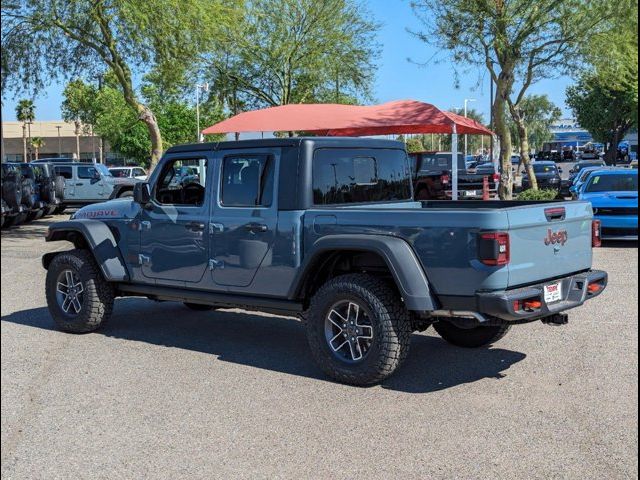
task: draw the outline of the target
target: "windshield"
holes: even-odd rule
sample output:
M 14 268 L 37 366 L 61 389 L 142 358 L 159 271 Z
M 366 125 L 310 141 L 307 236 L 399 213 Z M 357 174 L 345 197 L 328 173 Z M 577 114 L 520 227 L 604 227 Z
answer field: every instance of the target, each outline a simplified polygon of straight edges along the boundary
M 95 168 L 100 171 L 101 174 L 105 176 L 111 177 L 113 176 L 109 169 L 105 166 L 106 165 L 96 163 L 95 165 L 94 163 Z
M 585 191 L 588 192 L 598 192 L 621 191 L 638 191 L 638 175 L 628 173 L 630 174 L 622 174 L 594 175 Z
M 574 170 L 578 172 L 585 168 L 590 167 L 605 166 L 604 162 L 589 162 L 585 163 L 577 163 Z
M 543 165 L 538 164 L 534 164 L 533 167 L 535 173 L 557 173 L 557 167 L 554 165 L 547 164 Z
M 590 174 L 594 172 L 594 170 L 588 170 L 581 173 L 579 181 L 583 182 L 586 181 Z
M 113 176 L 119 178 L 125 178 L 129 176 L 129 170 L 126 169 L 122 169 L 116 168 L 114 169 L 110 169 L 109 171 L 112 175 Z

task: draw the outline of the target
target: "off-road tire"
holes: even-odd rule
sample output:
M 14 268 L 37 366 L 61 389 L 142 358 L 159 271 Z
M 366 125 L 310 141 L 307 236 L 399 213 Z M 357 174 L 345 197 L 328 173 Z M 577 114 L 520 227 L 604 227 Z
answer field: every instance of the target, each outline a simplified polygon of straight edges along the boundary
M 73 333 L 86 333 L 96 330 L 108 320 L 112 313 L 114 301 L 114 290 L 112 285 L 103 278 L 102 274 L 91 253 L 86 250 L 76 249 L 61 253 L 54 258 L 48 268 L 46 279 L 46 297 L 49 310 L 58 328 L 63 331 Z M 69 269 L 77 274 L 84 288 L 83 294 L 82 307 L 79 313 L 74 316 L 67 315 L 59 305 L 56 296 L 57 281 L 61 272 Z
M 455 325 L 449 321 L 442 320 L 433 324 L 434 329 L 444 340 L 453 345 L 466 348 L 476 348 L 486 346 L 495 343 L 501 339 L 507 334 L 511 327 L 509 324 L 493 326 L 480 326 L 472 328 L 462 328 Z
M 34 194 L 36 193 L 35 184 L 31 179 L 27 178 L 23 178 L 21 182 L 22 194 L 22 204 L 30 210 L 35 204 Z
M 398 294 L 390 284 L 383 280 L 367 274 L 346 274 L 332 279 L 322 286 L 313 297 L 309 309 L 301 317 L 306 325 L 307 338 L 313 358 L 320 368 L 329 376 L 340 382 L 360 386 L 376 384 L 393 374 L 407 356 L 412 332 L 410 317 Z M 356 300 L 369 310 L 369 315 L 373 328 L 373 341 L 365 358 L 356 363 L 348 363 L 339 359 L 330 349 L 325 336 L 325 319 L 333 305 L 341 300 Z
M 65 204 L 60 206 L 58 206 L 54 212 L 54 214 L 59 215 L 63 214 L 66 208 Z
M 184 302 L 184 304 L 188 309 L 196 311 L 208 311 L 216 309 L 216 307 L 209 305 L 199 304 L 187 302 Z
M 58 176 L 55 177 L 54 184 L 54 190 L 56 198 L 60 199 L 61 201 L 64 197 L 64 191 L 65 181 L 64 177 L 58 175 Z
M 129 198 L 134 196 L 132 195 L 134 195 L 132 190 L 125 190 L 127 191 L 120 192 L 117 196 L 117 198 Z
M 15 174 L 11 174 L 4 177 L 2 185 L 2 197 L 11 208 L 16 209 L 21 205 L 22 201 L 22 190 L 20 186 L 20 180 Z

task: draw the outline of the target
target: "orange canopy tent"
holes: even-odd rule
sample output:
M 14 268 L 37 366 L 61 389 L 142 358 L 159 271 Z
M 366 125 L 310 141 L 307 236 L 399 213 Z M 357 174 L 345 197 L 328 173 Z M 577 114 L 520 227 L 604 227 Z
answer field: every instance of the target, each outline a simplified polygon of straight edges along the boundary
M 311 134 L 331 136 L 363 136 L 374 135 L 435 133 L 452 135 L 452 165 L 458 165 L 458 134 L 494 135 L 491 131 L 476 121 L 447 111 L 443 111 L 431 104 L 410 100 L 401 100 L 373 106 L 360 106 L 333 104 L 292 104 L 241 113 L 203 130 L 202 134 L 218 134 L 223 133 L 300 131 Z M 452 167 L 452 199 L 458 200 L 458 169 Z
M 208 134 L 253 132 L 300 131 L 321 135 L 336 136 L 354 136 L 423 133 L 494 135 L 491 131 L 476 121 L 451 112 L 443 111 L 431 104 L 410 100 L 402 100 L 371 106 L 361 106 L 330 104 L 292 104 L 241 113 L 203 130 L 202 134 Z

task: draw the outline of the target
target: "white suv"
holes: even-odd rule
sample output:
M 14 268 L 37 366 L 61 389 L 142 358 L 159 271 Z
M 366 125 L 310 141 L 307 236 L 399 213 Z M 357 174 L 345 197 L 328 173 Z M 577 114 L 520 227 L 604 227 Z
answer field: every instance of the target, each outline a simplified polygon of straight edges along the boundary
M 112 175 L 117 178 L 132 178 L 143 181 L 147 179 L 147 174 L 143 168 L 139 167 L 113 167 L 108 169 Z

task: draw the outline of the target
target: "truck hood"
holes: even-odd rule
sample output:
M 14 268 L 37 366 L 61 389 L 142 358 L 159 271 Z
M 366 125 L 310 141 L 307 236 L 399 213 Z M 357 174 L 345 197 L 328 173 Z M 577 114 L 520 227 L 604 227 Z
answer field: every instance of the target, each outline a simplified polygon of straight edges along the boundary
M 606 207 L 610 206 L 627 207 L 638 206 L 638 192 L 632 191 L 624 192 L 623 190 L 618 192 L 609 192 L 583 193 L 579 199 L 591 202 L 594 207 Z
M 133 219 L 139 213 L 141 206 L 130 198 L 116 199 L 104 202 L 88 205 L 75 212 L 70 219 Z

